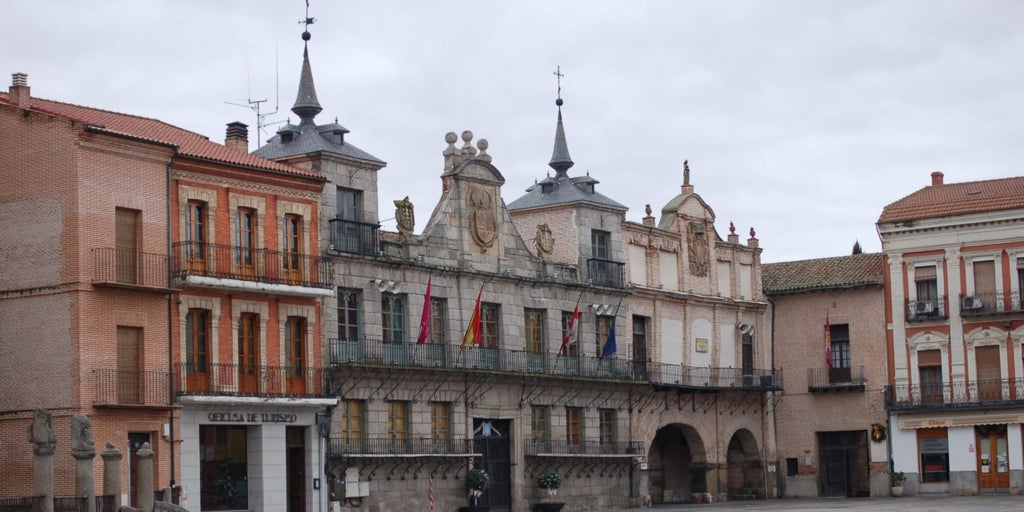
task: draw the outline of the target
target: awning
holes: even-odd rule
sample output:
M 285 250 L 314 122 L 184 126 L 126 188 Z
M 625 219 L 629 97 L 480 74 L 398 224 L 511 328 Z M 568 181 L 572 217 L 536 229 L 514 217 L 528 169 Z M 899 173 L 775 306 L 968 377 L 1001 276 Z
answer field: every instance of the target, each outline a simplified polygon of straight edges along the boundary
M 928 414 L 898 415 L 896 422 L 899 429 L 911 429 L 957 427 L 983 425 L 1015 424 L 1024 423 L 1024 410 L 1020 413 L 1013 413 L 987 414 L 983 413 L 967 414 L 932 413 Z

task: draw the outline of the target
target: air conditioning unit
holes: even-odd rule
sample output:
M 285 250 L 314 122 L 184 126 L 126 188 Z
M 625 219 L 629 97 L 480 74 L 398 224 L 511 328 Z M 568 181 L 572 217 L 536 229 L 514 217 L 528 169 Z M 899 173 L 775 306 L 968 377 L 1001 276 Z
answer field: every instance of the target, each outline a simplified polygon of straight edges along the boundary
M 984 305 L 981 299 L 978 295 L 971 295 L 963 297 L 962 309 L 966 310 L 970 310 L 981 309 Z
M 935 303 L 929 300 L 923 301 L 917 301 L 915 308 L 915 313 L 919 316 L 923 316 L 933 314 L 935 311 Z

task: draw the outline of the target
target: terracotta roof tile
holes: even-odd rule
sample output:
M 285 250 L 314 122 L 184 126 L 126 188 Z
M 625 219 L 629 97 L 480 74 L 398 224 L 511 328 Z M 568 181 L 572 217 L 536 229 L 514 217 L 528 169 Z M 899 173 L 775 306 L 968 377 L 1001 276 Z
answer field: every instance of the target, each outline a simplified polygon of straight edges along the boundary
M 766 264 L 762 265 L 762 278 L 764 292 L 769 295 L 804 292 L 806 291 L 883 285 L 885 267 L 882 253 L 871 253 L 836 257 Z
M 1024 208 L 1024 176 L 1008 178 L 928 186 L 885 206 L 877 223 L 882 224 L 1004 210 Z
M 294 175 L 321 179 L 325 179 L 320 173 L 313 171 L 275 162 L 224 146 L 211 141 L 205 136 L 169 124 L 159 120 L 32 97 L 30 109 L 35 111 L 99 127 L 109 131 L 175 146 L 181 155 L 229 164 Z M 0 103 L 11 104 L 7 93 L 0 93 Z

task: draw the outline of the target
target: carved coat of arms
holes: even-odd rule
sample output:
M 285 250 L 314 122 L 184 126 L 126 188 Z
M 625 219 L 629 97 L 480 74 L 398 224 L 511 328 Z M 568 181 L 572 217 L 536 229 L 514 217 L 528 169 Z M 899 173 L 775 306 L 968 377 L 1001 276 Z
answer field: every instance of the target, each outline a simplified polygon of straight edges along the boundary
M 395 217 L 398 229 L 401 234 L 411 234 L 414 230 L 415 224 L 413 204 L 409 200 L 407 195 L 404 199 L 394 201 L 396 208 Z
M 537 230 L 535 240 L 536 247 L 540 255 L 548 255 L 553 252 L 554 238 L 552 231 L 547 223 L 537 224 Z
M 494 201 L 491 193 L 481 188 L 470 188 L 469 193 L 469 206 L 471 234 L 476 242 L 483 248 L 491 247 L 497 237 L 497 219 L 494 210 Z

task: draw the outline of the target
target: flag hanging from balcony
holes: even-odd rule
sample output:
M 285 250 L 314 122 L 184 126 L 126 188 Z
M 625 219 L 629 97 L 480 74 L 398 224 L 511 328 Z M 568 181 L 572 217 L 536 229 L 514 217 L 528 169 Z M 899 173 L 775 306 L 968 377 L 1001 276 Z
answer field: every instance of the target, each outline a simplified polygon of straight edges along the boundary
M 832 367 L 832 351 L 831 347 L 830 324 L 828 312 L 826 314 L 826 319 L 824 327 L 824 339 L 825 361 L 828 368 L 831 369 Z
M 616 344 L 615 325 L 619 310 L 622 301 L 621 298 L 616 308 L 615 313 L 611 321 L 606 341 L 603 348 L 601 355 L 602 358 L 611 356 L 611 355 L 615 354 L 617 349 Z
M 429 336 L 430 332 L 431 298 L 431 291 L 432 277 L 428 277 L 428 284 L 427 284 L 423 307 L 421 316 L 419 334 L 417 340 L 417 344 L 425 344 Z
M 482 290 L 483 286 L 481 286 L 473 311 L 472 315 L 461 345 L 460 350 L 467 345 L 480 345 L 482 341 L 481 314 L 481 304 Z
M 563 338 L 562 343 L 559 349 L 556 357 L 562 356 L 567 346 L 576 342 L 578 329 L 579 307 L 579 303 L 582 297 L 582 293 L 581 293 L 569 322 L 567 332 Z

